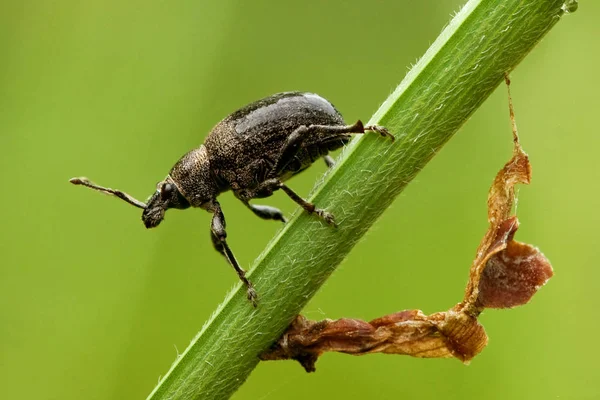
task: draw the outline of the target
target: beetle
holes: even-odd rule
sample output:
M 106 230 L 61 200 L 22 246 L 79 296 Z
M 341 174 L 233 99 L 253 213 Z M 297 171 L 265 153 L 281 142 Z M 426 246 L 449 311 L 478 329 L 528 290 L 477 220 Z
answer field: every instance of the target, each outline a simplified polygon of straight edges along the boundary
M 247 288 L 247 296 L 256 308 L 258 298 L 255 289 L 238 263 L 227 242 L 225 217 L 217 198 L 219 194 L 229 190 L 259 218 L 287 222 L 280 210 L 271 206 L 250 204 L 251 199 L 269 197 L 275 191 L 280 189 L 307 212 L 320 218 L 328 224 L 336 226 L 332 214 L 303 199 L 283 182 L 309 167 L 316 160 L 323 157 L 329 167 L 335 163 L 328 153 L 341 147 L 348 143 L 353 134 L 360 134 L 371 131 L 394 140 L 393 136 L 384 127 L 376 125 L 364 126 L 360 120 L 351 125 L 347 125 L 338 111 L 330 102 L 318 95 L 306 92 L 283 92 L 261 99 L 234 112 L 221 121 L 212 129 L 202 145 L 190 151 L 178 160 L 164 180 L 158 183 L 155 191 L 145 203 L 121 191 L 100 186 L 83 177 L 70 179 L 71 183 L 84 186 L 118 197 L 132 205 L 142 209 L 142 220 L 147 229 L 161 224 L 167 209 L 201 208 L 213 214 L 210 232 L 214 248 L 225 257 Z

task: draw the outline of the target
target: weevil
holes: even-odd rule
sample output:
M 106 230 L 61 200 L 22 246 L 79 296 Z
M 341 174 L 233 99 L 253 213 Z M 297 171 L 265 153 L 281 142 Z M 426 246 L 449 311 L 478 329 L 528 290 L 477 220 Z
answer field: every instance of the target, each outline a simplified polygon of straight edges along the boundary
M 331 103 L 319 95 L 303 92 L 285 92 L 261 99 L 234 112 L 221 121 L 210 131 L 203 144 L 189 152 L 179 159 L 164 180 L 160 181 L 146 203 L 140 201 L 121 191 L 97 185 L 85 178 L 72 178 L 70 182 L 116 196 L 136 207 L 143 209 L 142 220 L 147 229 L 161 224 L 167 209 L 201 208 L 213 214 L 210 233 L 214 248 L 226 258 L 246 287 L 248 298 L 256 308 L 258 298 L 256 291 L 237 261 L 227 242 L 225 217 L 217 198 L 219 194 L 229 190 L 259 218 L 287 222 L 281 211 L 271 206 L 250 204 L 251 199 L 270 197 L 279 188 L 307 212 L 315 215 L 328 224 L 336 226 L 332 214 L 305 200 L 286 185 L 285 181 L 307 168 L 322 156 L 329 167 L 335 163 L 328 153 L 341 147 L 348 143 L 353 134 L 360 134 L 371 131 L 394 140 L 393 136 L 384 127 L 376 125 L 364 126 L 360 120 L 351 125 L 347 125 L 338 111 Z

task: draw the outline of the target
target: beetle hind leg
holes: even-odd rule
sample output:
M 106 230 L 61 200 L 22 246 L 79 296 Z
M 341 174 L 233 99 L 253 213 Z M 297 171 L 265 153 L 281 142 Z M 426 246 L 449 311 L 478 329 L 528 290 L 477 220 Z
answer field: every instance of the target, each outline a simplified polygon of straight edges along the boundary
M 358 120 L 355 124 L 349 125 L 303 125 L 294 130 L 287 138 L 285 143 L 274 166 L 268 174 L 268 178 L 276 178 L 280 176 L 286 168 L 294 159 L 308 138 L 319 135 L 323 138 L 316 144 L 329 142 L 341 139 L 347 138 L 349 134 L 363 134 L 368 131 L 372 131 L 378 133 L 384 137 L 388 137 L 393 141 L 394 137 L 385 127 L 377 125 L 370 125 L 365 127 L 362 121 Z M 328 162 L 327 158 L 325 163 L 329 163 L 333 159 L 329 158 Z
M 364 127 L 365 132 L 366 131 L 372 131 L 380 134 L 381 136 L 390 138 L 393 141 L 395 141 L 395 137 L 384 127 L 379 125 L 371 125 Z

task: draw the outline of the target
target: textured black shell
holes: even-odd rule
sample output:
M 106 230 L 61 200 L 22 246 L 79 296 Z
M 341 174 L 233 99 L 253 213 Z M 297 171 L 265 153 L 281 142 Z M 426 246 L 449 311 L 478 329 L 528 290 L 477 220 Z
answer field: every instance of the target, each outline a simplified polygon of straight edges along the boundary
M 289 135 L 300 126 L 321 125 L 337 126 L 345 124 L 341 115 L 329 101 L 315 94 L 298 92 L 287 92 L 273 95 L 248 105 L 230 115 L 214 127 L 205 142 L 211 169 L 223 186 L 222 190 L 254 187 L 265 179 L 266 175 L 274 165 Z M 314 134 L 304 141 L 298 153 L 279 178 L 284 180 L 310 166 L 315 160 L 344 145 L 350 138 L 349 134 L 333 138 L 329 135 Z

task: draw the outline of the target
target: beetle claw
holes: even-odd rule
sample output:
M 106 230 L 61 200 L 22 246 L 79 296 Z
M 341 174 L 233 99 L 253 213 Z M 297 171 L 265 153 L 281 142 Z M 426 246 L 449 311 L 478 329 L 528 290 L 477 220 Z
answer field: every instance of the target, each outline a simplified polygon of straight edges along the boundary
M 390 138 L 394 142 L 395 138 L 385 127 L 377 125 L 369 125 L 364 128 L 364 130 L 368 130 L 376 132 L 380 134 L 381 136 Z
M 258 305 L 258 295 L 256 291 L 252 285 L 251 285 L 247 287 L 247 297 L 248 299 L 252 304 L 255 309 Z
M 334 215 L 331 213 L 322 209 L 315 209 L 314 213 L 320 217 L 322 219 L 328 224 L 332 226 L 337 227 L 337 223 L 335 221 Z

